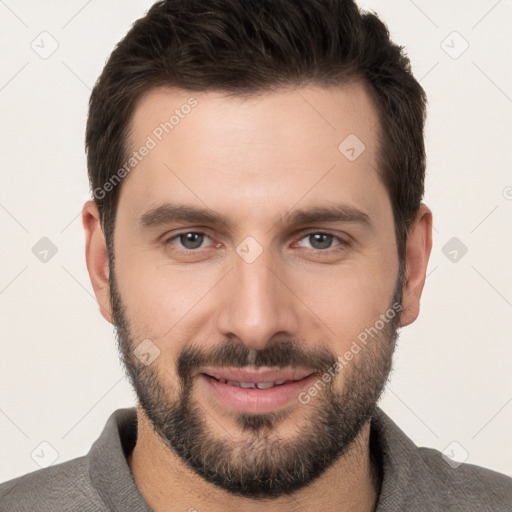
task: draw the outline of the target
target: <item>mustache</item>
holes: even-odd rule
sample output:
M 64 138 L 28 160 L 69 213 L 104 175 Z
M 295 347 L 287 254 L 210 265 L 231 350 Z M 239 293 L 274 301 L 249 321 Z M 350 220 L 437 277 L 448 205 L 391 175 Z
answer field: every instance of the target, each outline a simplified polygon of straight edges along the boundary
M 250 366 L 259 367 L 298 368 L 323 373 L 337 362 L 337 355 L 326 346 L 322 345 L 314 348 L 307 348 L 302 344 L 292 340 L 283 340 L 270 344 L 259 350 L 252 350 L 243 344 L 230 339 L 215 347 L 188 346 L 179 355 L 176 362 L 177 372 L 182 381 L 187 382 L 191 380 L 194 371 L 204 366 L 241 368 Z

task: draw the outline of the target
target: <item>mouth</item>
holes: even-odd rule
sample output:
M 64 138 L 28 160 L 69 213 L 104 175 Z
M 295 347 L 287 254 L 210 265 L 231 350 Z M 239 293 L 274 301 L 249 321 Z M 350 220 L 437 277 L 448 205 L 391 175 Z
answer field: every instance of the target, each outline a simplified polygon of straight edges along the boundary
M 281 386 L 292 382 L 296 382 L 304 378 L 286 380 L 282 380 L 267 382 L 261 382 L 263 381 L 255 382 L 242 382 L 220 378 L 215 377 L 207 374 L 203 374 L 221 383 L 229 385 L 234 386 L 240 387 L 244 389 L 269 389 L 277 386 Z
M 304 389 L 312 385 L 318 374 L 306 371 L 294 370 L 280 370 L 276 371 L 268 370 L 259 372 L 237 369 L 207 369 L 197 375 L 207 394 L 213 397 L 225 407 L 240 412 L 259 414 L 271 412 L 298 402 L 298 396 Z

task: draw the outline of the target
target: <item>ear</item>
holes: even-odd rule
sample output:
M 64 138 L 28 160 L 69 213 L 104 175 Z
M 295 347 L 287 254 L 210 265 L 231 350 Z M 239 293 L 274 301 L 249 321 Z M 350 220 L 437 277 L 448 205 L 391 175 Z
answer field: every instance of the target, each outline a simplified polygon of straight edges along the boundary
M 99 212 L 97 207 L 94 201 L 87 201 L 84 205 L 82 211 L 82 221 L 85 233 L 85 254 L 88 271 L 97 301 L 99 305 L 101 314 L 108 322 L 112 323 L 112 315 L 110 301 L 109 264 L 106 243 L 101 226 Z
M 426 272 L 432 246 L 432 211 L 425 205 L 421 203 L 419 211 L 414 223 L 411 227 L 407 236 L 406 253 L 406 265 L 404 278 L 403 295 L 402 305 L 403 309 L 400 318 L 399 326 L 402 327 L 410 324 L 415 321 L 419 314 L 420 308 L 420 300 L 426 277 Z

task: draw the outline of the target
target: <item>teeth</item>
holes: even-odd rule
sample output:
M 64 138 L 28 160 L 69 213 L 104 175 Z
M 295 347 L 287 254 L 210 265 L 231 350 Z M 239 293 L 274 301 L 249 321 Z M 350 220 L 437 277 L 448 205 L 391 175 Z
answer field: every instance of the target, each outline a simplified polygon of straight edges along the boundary
M 236 384 L 240 385 L 239 386 L 245 389 L 254 388 L 256 387 L 256 384 L 254 383 L 248 383 L 240 382 Z
M 277 383 L 273 383 L 272 382 L 268 383 L 257 383 L 257 388 L 260 389 L 267 389 L 273 387 Z
M 266 382 L 254 383 L 233 381 L 231 380 L 219 379 L 219 382 L 234 386 L 240 387 L 244 389 L 268 389 L 285 383 L 290 381 L 283 380 L 274 382 L 270 382 L 264 383 Z
M 244 389 L 268 389 L 277 386 L 282 385 L 289 382 L 294 382 L 302 379 L 288 380 L 281 380 L 273 382 L 261 382 L 257 383 L 251 382 L 241 382 L 223 379 L 215 379 L 222 383 L 234 386 L 240 387 Z

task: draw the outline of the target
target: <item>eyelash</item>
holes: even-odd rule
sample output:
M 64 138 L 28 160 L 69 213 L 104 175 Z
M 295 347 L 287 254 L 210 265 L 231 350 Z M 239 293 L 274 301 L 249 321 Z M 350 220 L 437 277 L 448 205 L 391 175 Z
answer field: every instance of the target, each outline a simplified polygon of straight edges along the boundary
M 331 236 L 339 242 L 339 244 L 326 249 L 322 249 L 306 248 L 315 253 L 327 253 L 340 251 L 345 249 L 349 244 L 347 241 L 334 234 L 324 231 L 311 231 L 303 234 L 299 240 L 299 241 L 311 235 L 319 234 Z M 174 235 L 164 241 L 164 245 L 167 246 L 172 245 L 173 240 L 179 239 L 182 235 L 191 234 L 202 235 L 208 238 L 212 239 L 210 236 L 203 232 L 199 231 L 185 231 Z M 206 248 L 189 249 L 183 248 L 177 248 L 176 250 L 180 251 L 186 254 L 199 253 L 201 250 Z

